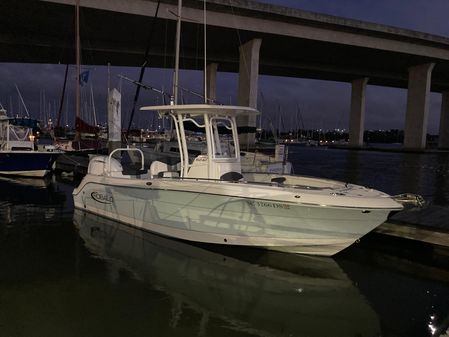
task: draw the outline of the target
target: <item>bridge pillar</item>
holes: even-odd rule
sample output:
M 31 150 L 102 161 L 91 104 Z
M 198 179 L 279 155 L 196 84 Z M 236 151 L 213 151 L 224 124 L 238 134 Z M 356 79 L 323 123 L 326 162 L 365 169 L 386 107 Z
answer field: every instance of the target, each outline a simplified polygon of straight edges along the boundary
M 409 76 L 407 102 L 407 107 L 404 134 L 404 149 L 425 149 L 428 117 L 428 110 L 431 79 L 431 73 L 435 63 L 429 63 L 420 65 L 409 67 Z
M 206 86 L 208 103 L 212 103 L 211 104 L 215 103 L 216 99 L 216 83 L 218 64 L 216 63 L 211 63 L 207 65 L 206 72 Z
M 239 82 L 238 105 L 247 106 L 255 108 L 257 107 L 258 73 L 259 73 L 259 53 L 262 40 L 260 39 L 253 39 L 240 46 Z M 246 147 L 253 146 L 255 143 L 256 116 L 240 116 L 237 120 L 237 126 L 248 129 L 239 135 L 239 139 L 242 150 Z
M 366 87 L 369 78 L 361 78 L 352 81 L 351 101 L 351 105 L 349 127 L 349 145 L 357 147 L 363 146 L 364 125 L 365 119 L 365 109 Z
M 442 93 L 441 113 L 440 118 L 439 135 L 438 148 L 443 149 L 448 149 L 449 147 L 449 91 L 446 91 Z

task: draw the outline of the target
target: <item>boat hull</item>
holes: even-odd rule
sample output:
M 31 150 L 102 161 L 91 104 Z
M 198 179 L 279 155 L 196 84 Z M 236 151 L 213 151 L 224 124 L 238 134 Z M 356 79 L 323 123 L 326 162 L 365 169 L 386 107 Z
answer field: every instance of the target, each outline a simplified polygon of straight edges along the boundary
M 259 195 L 249 185 L 220 182 L 202 185 L 201 182 L 180 180 L 175 183 L 169 179 L 130 181 L 126 179 L 105 179 L 101 177 L 87 177 L 74 192 L 75 207 L 165 236 L 191 241 L 228 245 L 251 246 L 286 252 L 331 256 L 347 247 L 385 221 L 391 209 L 385 208 L 367 210 L 354 207 L 338 207 L 304 204 L 274 197 L 265 191 L 263 196 Z
M 0 174 L 5 175 L 27 176 L 34 177 L 43 177 L 51 171 L 54 162 L 60 154 L 56 152 L 21 151 L 2 151 L 0 154 Z

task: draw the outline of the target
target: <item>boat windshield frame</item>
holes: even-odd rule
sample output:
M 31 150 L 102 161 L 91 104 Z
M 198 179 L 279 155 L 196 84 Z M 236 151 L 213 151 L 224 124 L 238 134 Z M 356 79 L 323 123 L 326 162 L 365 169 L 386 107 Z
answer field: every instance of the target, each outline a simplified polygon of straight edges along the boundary
M 235 144 L 238 143 L 238 135 L 233 132 L 233 126 L 235 122 L 232 117 L 222 116 L 211 116 L 209 120 L 211 136 L 212 151 L 211 153 L 213 159 L 238 159 L 237 151 L 235 149 Z M 224 128 L 220 128 L 220 123 L 225 129 L 230 131 L 230 133 L 222 132 Z M 230 123 L 226 126 L 225 122 Z

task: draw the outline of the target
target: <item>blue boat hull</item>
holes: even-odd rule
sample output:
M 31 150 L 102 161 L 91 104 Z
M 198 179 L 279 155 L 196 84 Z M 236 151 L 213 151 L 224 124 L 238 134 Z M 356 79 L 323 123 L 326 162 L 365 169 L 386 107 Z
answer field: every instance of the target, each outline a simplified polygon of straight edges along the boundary
M 51 171 L 54 162 L 60 154 L 56 152 L 21 151 L 20 151 L 4 151 L 0 153 L 0 174 L 7 175 L 33 176 L 38 177 L 42 177 Z

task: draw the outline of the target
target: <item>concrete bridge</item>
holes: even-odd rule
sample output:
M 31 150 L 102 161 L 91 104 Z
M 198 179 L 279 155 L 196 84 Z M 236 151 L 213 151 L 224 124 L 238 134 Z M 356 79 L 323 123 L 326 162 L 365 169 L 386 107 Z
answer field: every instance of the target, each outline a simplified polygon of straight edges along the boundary
M 239 73 L 238 103 L 256 107 L 258 74 L 351 82 L 352 86 L 349 127 L 351 144 L 360 147 L 363 143 L 366 86 L 370 84 L 408 88 L 404 146 L 407 149 L 424 149 L 427 127 L 429 91 L 442 93 L 439 148 L 449 148 L 449 39 L 419 32 L 259 3 L 248 0 L 207 0 L 207 56 L 208 60 L 207 79 L 209 97 L 214 98 L 216 72 L 222 71 Z M 157 0 L 81 0 L 81 37 L 83 41 L 82 56 L 83 64 L 126 66 L 141 66 L 146 46 L 150 45 L 149 67 L 173 67 L 177 0 L 162 0 L 155 20 Z M 17 1 L 13 0 L 2 0 L 0 4 L 2 19 L 0 34 L 0 62 L 75 63 L 74 38 L 74 0 Z M 180 62 L 181 68 L 202 70 L 203 66 L 202 54 L 203 2 L 198 0 L 183 0 L 182 54 Z M 242 120 L 242 126 L 255 126 L 255 120 Z M 252 136 L 242 138 L 242 142 L 251 142 Z M 153 26 L 152 41 L 147 42 Z

